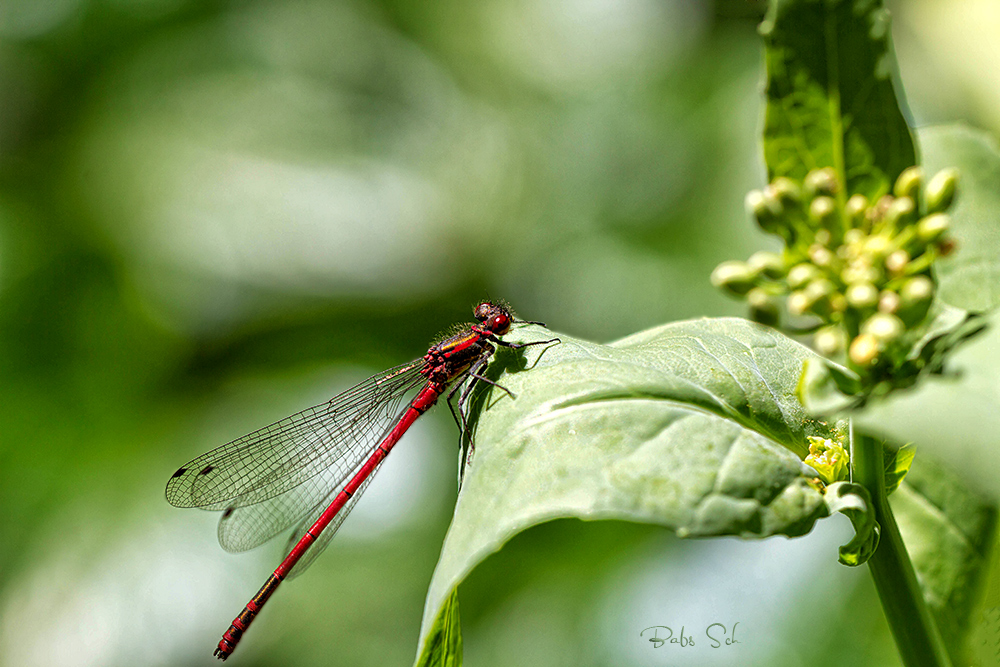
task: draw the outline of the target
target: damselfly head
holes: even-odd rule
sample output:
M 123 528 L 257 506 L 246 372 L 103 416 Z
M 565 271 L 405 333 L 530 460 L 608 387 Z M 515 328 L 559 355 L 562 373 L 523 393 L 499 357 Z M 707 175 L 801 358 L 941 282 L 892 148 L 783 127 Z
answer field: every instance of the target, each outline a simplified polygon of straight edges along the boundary
M 493 334 L 502 335 L 508 331 L 513 320 L 512 314 L 510 310 L 506 305 L 501 303 L 481 302 L 474 310 L 475 317 Z

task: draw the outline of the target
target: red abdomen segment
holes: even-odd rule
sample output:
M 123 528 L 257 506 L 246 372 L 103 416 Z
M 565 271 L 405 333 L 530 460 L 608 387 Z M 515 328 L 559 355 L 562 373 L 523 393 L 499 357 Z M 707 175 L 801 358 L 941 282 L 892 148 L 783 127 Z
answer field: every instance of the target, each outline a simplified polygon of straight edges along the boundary
M 299 541 L 257 593 L 234 620 L 220 641 L 213 655 L 224 661 L 232 654 L 243 635 L 264 604 L 320 534 L 330 523 L 377 466 L 384 460 L 393 447 L 418 417 L 435 403 L 447 385 L 431 381 L 427 384 L 413 400 L 398 422 L 385 438 L 375 449 L 359 470 L 335 498 L 320 517 Z
M 278 586 L 282 580 L 277 573 L 273 573 L 258 592 L 247 604 L 242 611 L 234 620 L 227 631 L 223 635 L 214 653 L 218 658 L 224 661 L 234 650 L 241 637 L 263 605 Z

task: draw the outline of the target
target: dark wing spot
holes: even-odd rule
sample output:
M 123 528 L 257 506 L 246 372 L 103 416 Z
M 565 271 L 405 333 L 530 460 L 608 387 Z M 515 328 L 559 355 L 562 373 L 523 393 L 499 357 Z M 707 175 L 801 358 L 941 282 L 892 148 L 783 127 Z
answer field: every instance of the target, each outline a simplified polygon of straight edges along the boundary
M 231 516 L 235 509 L 235 507 L 230 506 L 225 509 L 222 515 L 221 520 L 225 520 Z
M 176 478 L 181 476 L 185 473 L 186 473 L 188 469 L 187 468 L 181 467 L 172 475 L 172 478 Z
M 201 470 L 199 474 L 201 475 L 205 475 L 212 471 L 215 467 L 211 465 L 207 465 L 204 469 Z

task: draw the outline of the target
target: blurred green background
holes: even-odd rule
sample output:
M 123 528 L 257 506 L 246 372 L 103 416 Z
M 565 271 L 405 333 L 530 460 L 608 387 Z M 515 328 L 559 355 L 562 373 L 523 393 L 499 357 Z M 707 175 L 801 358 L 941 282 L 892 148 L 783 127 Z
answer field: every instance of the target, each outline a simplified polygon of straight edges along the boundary
M 601 342 L 681 317 L 738 315 L 742 310 L 709 287 L 707 276 L 718 262 L 774 245 L 747 222 L 743 194 L 764 181 L 757 141 L 762 56 L 755 30 L 764 6 L 744 0 L 485 0 L 481 2 L 184 0 L 2 0 L 0 15 L 0 666 L 208 665 L 218 636 L 279 560 L 280 543 L 234 557 L 217 547 L 214 514 L 172 509 L 162 497 L 168 475 L 197 454 L 329 396 L 371 373 L 421 354 L 430 340 L 487 295 L 507 298 L 522 316 Z M 834 519 L 800 540 L 682 542 L 651 526 L 563 521 L 529 531 L 477 571 L 460 591 L 467 665 L 815 665 L 866 657 L 870 664 L 895 664 L 894 650 L 866 571 L 836 565 L 836 546 L 851 534 L 847 521 Z M 458 436 L 445 410 L 420 422 L 389 461 L 327 554 L 302 578 L 282 588 L 231 660 L 242 665 L 408 665 L 415 652 L 423 599 L 454 502 Z M 893 2 L 900 67 L 914 124 L 960 119 L 1000 131 L 1000 8 L 988 0 L 939 3 Z M 739 646 L 654 649 L 639 632 L 667 624 L 699 637 L 712 622 L 739 623 Z

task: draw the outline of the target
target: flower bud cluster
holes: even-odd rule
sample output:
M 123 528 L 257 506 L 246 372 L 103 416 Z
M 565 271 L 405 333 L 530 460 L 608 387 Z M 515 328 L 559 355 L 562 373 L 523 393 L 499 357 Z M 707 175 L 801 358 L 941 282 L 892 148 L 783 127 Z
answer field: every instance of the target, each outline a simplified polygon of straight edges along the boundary
M 846 449 L 838 442 L 834 440 L 821 438 L 816 436 L 806 436 L 809 443 L 809 453 L 803 461 L 815 469 L 823 483 L 828 485 L 840 481 L 847 480 L 849 473 L 849 455 Z
M 786 247 L 782 253 L 757 252 L 746 261 L 730 261 L 720 264 L 711 275 L 713 284 L 730 293 L 747 298 L 753 319 L 776 327 L 782 318 L 782 304 L 790 320 L 812 324 L 814 345 L 821 354 L 833 357 L 845 356 L 858 369 L 871 369 L 899 342 L 903 334 L 925 318 L 937 287 L 931 273 L 932 262 L 954 250 L 954 243 L 948 236 L 950 221 L 946 212 L 956 197 L 957 171 L 945 169 L 926 182 L 919 167 L 912 167 L 900 173 L 892 192 L 872 201 L 859 194 L 848 197 L 833 168 L 815 169 L 800 183 L 784 177 L 777 178 L 762 191 L 751 191 L 746 202 L 761 229 L 782 237 Z

